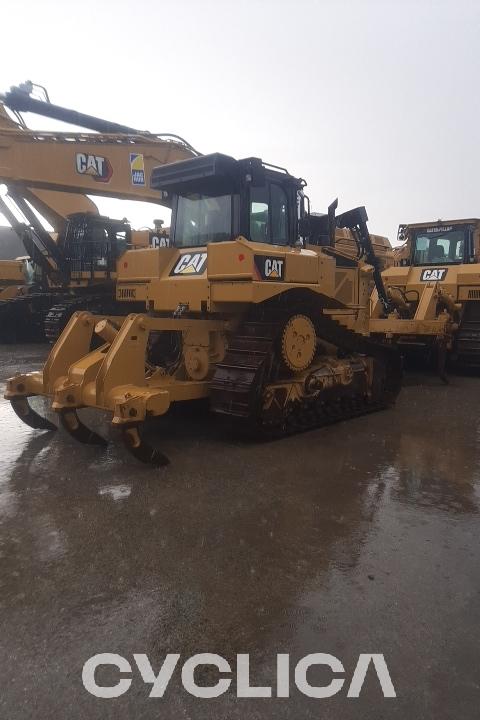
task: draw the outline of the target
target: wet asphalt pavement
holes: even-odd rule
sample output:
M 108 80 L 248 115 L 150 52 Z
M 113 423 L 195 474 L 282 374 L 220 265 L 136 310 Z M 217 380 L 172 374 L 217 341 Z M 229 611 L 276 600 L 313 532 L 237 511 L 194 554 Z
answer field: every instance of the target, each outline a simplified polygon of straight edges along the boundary
M 480 569 L 479 556 L 480 454 L 479 379 L 457 376 L 447 388 L 434 377 L 410 377 L 395 409 L 273 443 L 255 446 L 231 438 L 220 423 L 199 409 L 155 425 L 172 465 L 157 471 L 140 465 L 113 442 L 106 450 L 78 445 L 64 433 L 42 434 L 22 425 L 4 400 L 0 400 L 0 718 L 7 720 L 39 719 L 224 718 L 362 719 L 391 718 L 472 720 L 480 715 Z M 252 684 L 274 685 L 276 653 L 290 653 L 292 664 L 309 653 L 331 653 L 343 663 L 348 681 L 332 699 L 311 699 L 292 687 L 290 698 L 237 699 L 234 689 L 216 699 L 195 699 L 182 688 L 177 669 L 163 698 L 151 698 L 134 665 L 132 688 L 118 699 L 95 699 L 81 685 L 82 666 L 89 657 L 102 652 L 119 653 L 133 665 L 132 653 L 146 653 L 156 672 L 167 653 L 181 653 L 182 662 L 197 652 L 214 652 L 233 663 L 236 653 L 250 653 Z M 375 673 L 369 673 L 359 698 L 347 698 L 347 690 L 359 653 L 384 653 L 398 698 L 384 699 Z M 17 370 L 38 368 L 47 350 L 41 346 L 0 348 L 0 383 Z M 310 683 L 327 684 L 332 676 L 311 670 Z M 97 672 L 99 682 L 115 684 L 119 673 Z M 218 676 L 201 669 L 198 683 L 215 683 Z

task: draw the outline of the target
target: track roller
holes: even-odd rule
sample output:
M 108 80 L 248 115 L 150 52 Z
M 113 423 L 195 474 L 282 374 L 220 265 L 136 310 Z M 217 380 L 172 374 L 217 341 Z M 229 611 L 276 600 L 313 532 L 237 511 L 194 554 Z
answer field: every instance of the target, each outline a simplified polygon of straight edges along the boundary
M 105 439 L 87 427 L 79 418 L 76 409 L 64 409 L 59 413 L 60 417 L 61 423 L 65 430 L 76 440 L 84 444 L 90 444 L 104 447 L 108 444 Z
M 24 423 L 33 428 L 48 431 L 57 431 L 57 426 L 47 419 L 39 415 L 30 405 L 27 397 L 15 397 L 10 400 L 12 408 L 16 414 Z
M 149 464 L 155 467 L 167 466 L 170 462 L 167 456 L 157 449 L 154 448 L 142 439 L 139 428 L 139 424 L 132 424 L 123 428 L 122 435 L 124 443 L 129 452 L 138 460 L 146 464 Z

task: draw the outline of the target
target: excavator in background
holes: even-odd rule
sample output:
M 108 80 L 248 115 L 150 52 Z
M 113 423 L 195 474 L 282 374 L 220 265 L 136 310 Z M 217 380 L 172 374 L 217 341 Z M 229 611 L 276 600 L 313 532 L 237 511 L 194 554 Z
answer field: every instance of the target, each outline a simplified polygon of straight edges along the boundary
M 98 215 L 98 209 L 91 199 L 84 195 L 37 189 L 35 192 L 29 189 L 24 191 L 24 200 L 28 198 L 28 205 L 48 222 L 53 228 L 52 239 L 56 242 L 68 216 L 75 212 L 93 213 Z M 36 262 L 34 252 L 32 257 L 22 255 L 0 260 L 0 317 L 4 306 L 1 301 L 12 300 L 48 287 L 48 278 L 43 271 L 41 263 Z M 15 311 L 10 334 L 4 322 L 0 329 L 0 339 L 5 340 L 8 333 L 12 339 L 25 336 L 32 339 L 43 338 L 42 322 L 36 324 L 34 315 L 23 316 L 21 309 L 23 301 L 18 299 Z M 16 214 L 11 210 L 16 206 L 4 195 L 0 200 L 0 211 L 3 207 L 3 214 L 10 222 L 10 226 L 20 240 L 25 252 L 25 226 L 18 220 L 22 213 L 15 207 Z M 4 106 L 0 103 L 0 127 L 16 127 L 5 112 Z M 9 313 L 3 310 L 5 320 Z M 11 307 L 13 303 L 8 303 L 7 307 Z M 27 302 L 23 307 L 29 307 Z
M 144 437 L 144 420 L 164 415 L 173 404 L 207 398 L 212 411 L 247 428 L 257 438 L 275 438 L 392 406 L 401 387 L 401 364 L 397 349 L 369 338 L 369 301 L 373 282 L 386 307 L 389 303 L 369 232 L 365 208 L 357 208 L 336 217 L 336 201 L 325 215 L 311 215 L 304 191 L 305 181 L 254 157 L 238 161 L 223 154 L 212 154 L 158 167 L 152 173 L 151 188 L 170 201 L 172 212 L 170 246 L 126 251 L 117 272 L 117 300 L 143 302 L 144 310 L 119 320 L 79 311 L 72 316 L 41 371 L 18 375 L 7 381 L 6 395 L 18 416 L 33 428 L 52 430 L 57 428 L 29 404 L 30 396 L 48 397 L 64 428 L 81 443 L 105 444 L 105 440 L 82 423 L 77 410 L 91 407 L 111 414 L 113 426 L 120 429 L 127 447 L 138 460 L 161 466 L 169 460 Z M 361 249 L 361 261 L 336 248 L 336 232 L 347 228 Z M 94 339 L 103 343 L 95 348 Z
M 462 367 L 480 368 L 480 219 L 471 218 L 400 225 L 398 238 L 403 244 L 395 250 L 395 265 L 382 272 L 389 301 L 388 308 L 374 291 L 372 298 L 371 333 L 388 338 L 391 342 L 397 344 L 407 359 L 420 356 L 423 361 L 438 363 L 439 375 L 446 381 L 446 365 L 448 360 Z
M 168 234 L 158 220 L 151 231 L 133 231 L 125 220 L 115 220 L 98 215 L 98 210 L 87 194 L 168 205 L 161 196 L 149 187 L 149 178 L 153 167 L 198 155 L 190 145 L 176 135 L 148 133 L 73 111 L 30 96 L 33 85 L 27 84 L 0 96 L 0 183 L 7 185 L 9 204 L 0 196 L 0 209 L 21 239 L 36 270 L 34 283 L 17 285 L 16 296 L 0 301 L 0 340 L 5 341 L 15 339 L 42 339 L 45 333 L 49 340 L 56 339 L 74 310 L 80 307 L 115 315 L 115 280 L 118 263 L 125 249 L 168 243 Z M 26 128 L 21 112 L 30 112 L 87 128 L 95 132 L 45 132 Z M 47 232 L 38 213 L 54 227 L 54 233 Z M 13 112 L 19 122 L 13 121 L 5 108 Z M 19 221 L 18 216 L 25 218 L 25 224 Z M 5 266 L 6 276 L 12 271 Z

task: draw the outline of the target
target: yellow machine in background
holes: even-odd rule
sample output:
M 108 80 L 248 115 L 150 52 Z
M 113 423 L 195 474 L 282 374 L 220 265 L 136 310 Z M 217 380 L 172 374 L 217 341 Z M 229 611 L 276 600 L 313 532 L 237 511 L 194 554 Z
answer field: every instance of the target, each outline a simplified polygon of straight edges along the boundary
M 440 373 L 444 376 L 445 362 L 449 358 L 465 366 L 480 367 L 480 220 L 474 218 L 411 224 L 400 226 L 399 237 L 405 243 L 395 251 L 395 266 L 384 271 L 383 278 L 387 291 L 389 303 L 386 307 L 374 292 L 372 300 L 372 312 L 371 331 L 387 337 L 397 344 L 407 356 L 418 352 L 428 359 L 436 358 L 439 364 Z
M 22 298 L 42 288 L 46 289 L 51 280 L 45 273 L 41 262 L 37 262 L 28 255 L 16 258 L 0 260 L 0 320 L 3 326 L 0 330 L 0 341 L 6 340 L 5 312 L 1 309 L 15 305 L 11 301 L 17 297 Z M 99 214 L 95 203 L 86 196 L 78 193 L 69 193 L 38 189 L 34 190 L 23 188 L 22 202 L 28 202 L 29 209 L 37 211 L 54 229 L 50 234 L 53 241 L 58 243 L 58 237 L 65 226 L 68 216 L 74 213 L 82 213 Z M 7 219 L 24 246 L 27 239 L 25 228 L 11 210 L 15 203 L 7 204 L 4 198 L 0 198 L 0 209 Z M 16 126 L 5 114 L 4 106 L 0 102 L 0 127 L 7 125 L 11 127 Z M 14 318 L 14 325 L 22 324 L 21 314 Z M 22 299 L 17 302 L 18 307 L 22 303 L 29 302 Z M 1 302 L 6 300 L 10 301 L 6 307 Z
M 10 206 L 0 197 L 0 210 L 20 236 L 37 270 L 35 285 L 19 287 L 19 297 L 0 302 L 0 336 L 2 340 L 17 339 L 23 330 L 26 337 L 43 337 L 44 319 L 48 340 L 56 339 L 74 310 L 81 307 L 99 312 L 115 312 L 115 282 L 118 260 L 127 248 L 168 244 L 168 235 L 159 221 L 151 231 L 133 231 L 125 220 L 113 220 L 99 215 L 96 206 L 86 195 L 98 195 L 126 200 L 135 200 L 162 203 L 161 195 L 150 188 L 149 179 L 153 167 L 195 156 L 197 152 L 179 137 L 167 135 L 155 135 L 73 111 L 30 97 L 27 89 L 14 88 L 1 98 L 0 111 L 0 183 L 7 184 Z M 29 130 L 18 114 L 24 110 L 92 129 L 96 132 L 50 132 Z M 38 212 L 55 228 L 53 233 L 47 232 L 38 217 Z M 18 115 L 19 122 L 15 122 L 8 114 L 6 107 Z M 18 222 L 18 214 L 26 218 L 27 224 Z M 12 214 L 12 203 L 18 212 Z
M 376 258 L 377 258 L 380 270 L 382 271 L 394 265 L 395 259 L 395 251 L 387 237 L 378 235 L 371 233 L 371 239 Z M 341 251 L 347 254 L 360 259 L 361 251 L 354 237 L 350 231 L 346 229 L 337 229 L 336 234 L 336 247 Z
M 20 257 L 13 260 L 0 260 L 0 300 L 6 300 L 17 296 L 22 290 L 30 285 L 33 279 L 34 271 L 31 261 L 29 257 Z
M 110 412 L 114 426 L 120 428 L 128 448 L 140 460 L 161 464 L 167 459 L 144 440 L 142 429 L 146 418 L 164 415 L 173 403 L 208 397 L 212 411 L 244 422 L 255 435 L 272 437 L 308 429 L 389 406 L 400 390 L 401 372 L 398 351 L 369 339 L 369 300 L 373 282 L 386 303 L 380 272 L 367 227 L 364 207 L 335 217 L 335 203 L 324 216 L 313 216 L 306 210 L 303 191 L 305 182 L 255 158 L 238 161 L 216 153 L 154 169 L 151 186 L 172 206 L 171 246 L 125 252 L 117 280 L 117 299 L 144 303 L 144 312 L 127 315 L 126 319 L 99 317 L 87 312 L 76 312 L 53 348 L 42 371 L 19 375 L 8 381 L 6 395 L 18 415 L 32 427 L 50 430 L 56 427 L 29 407 L 28 397 L 38 395 L 49 397 L 65 428 L 81 442 L 102 443 L 106 442 L 82 423 L 76 410 L 87 407 Z M 335 247 L 336 229 L 348 228 L 357 241 L 363 260 L 357 260 Z M 104 341 L 98 349 L 92 349 L 94 338 Z

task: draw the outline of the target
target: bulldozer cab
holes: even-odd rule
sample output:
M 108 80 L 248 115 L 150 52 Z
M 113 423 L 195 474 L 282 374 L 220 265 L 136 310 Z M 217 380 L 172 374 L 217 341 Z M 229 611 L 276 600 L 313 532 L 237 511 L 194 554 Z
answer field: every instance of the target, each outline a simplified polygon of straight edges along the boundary
M 477 262 L 478 248 L 478 220 L 462 220 L 460 221 L 440 222 L 429 224 L 425 223 L 400 226 L 398 238 L 406 243 L 397 250 L 397 259 L 395 264 L 402 266 L 420 267 L 434 265 L 458 265 Z
M 154 169 L 152 176 L 152 187 L 161 191 L 164 198 L 168 196 L 172 209 L 171 243 L 178 248 L 191 248 L 232 240 L 240 235 L 253 242 L 282 246 L 292 245 L 297 241 L 299 216 L 303 213 L 303 204 L 299 200 L 304 182 L 292 176 L 285 169 L 267 165 L 257 158 L 250 158 L 238 161 L 228 156 L 217 153 L 188 160 Z
M 412 240 L 412 265 L 417 266 L 445 264 L 458 264 L 469 262 L 473 254 L 473 226 L 465 225 L 456 226 L 448 225 L 444 227 L 429 227 L 414 229 Z

